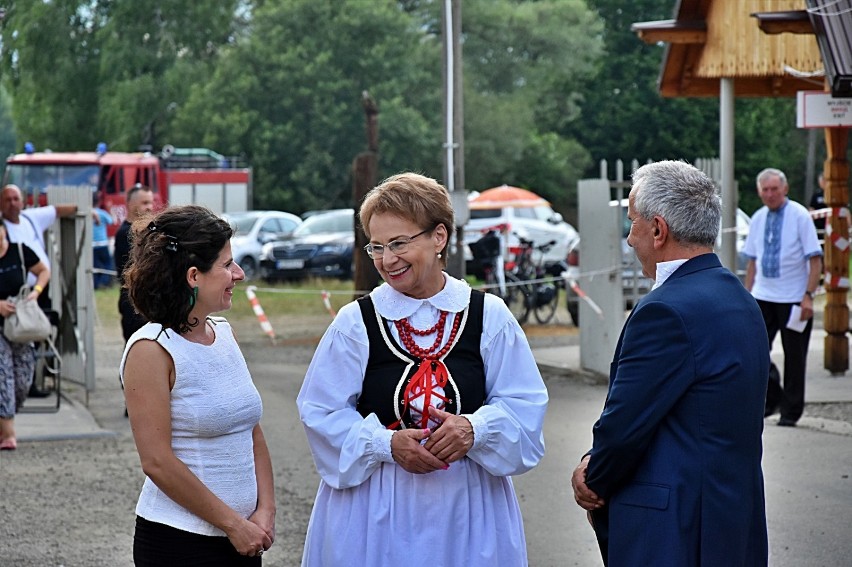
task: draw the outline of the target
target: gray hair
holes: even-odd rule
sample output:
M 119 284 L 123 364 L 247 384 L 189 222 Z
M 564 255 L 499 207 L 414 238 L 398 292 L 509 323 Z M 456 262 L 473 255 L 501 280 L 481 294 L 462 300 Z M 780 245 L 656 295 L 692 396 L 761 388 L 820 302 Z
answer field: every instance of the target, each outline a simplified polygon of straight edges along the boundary
M 684 245 L 713 246 L 719 231 L 721 219 L 721 199 L 713 182 L 707 175 L 693 166 L 682 161 L 662 161 L 641 166 L 632 176 L 635 193 L 634 204 L 635 212 L 647 221 L 658 215 L 664 219 L 674 240 Z
M 786 186 L 788 182 L 786 176 L 784 172 L 778 169 L 774 168 L 765 168 L 757 175 L 756 180 L 756 185 L 759 190 L 761 183 L 764 179 L 770 176 L 777 176 L 783 185 Z

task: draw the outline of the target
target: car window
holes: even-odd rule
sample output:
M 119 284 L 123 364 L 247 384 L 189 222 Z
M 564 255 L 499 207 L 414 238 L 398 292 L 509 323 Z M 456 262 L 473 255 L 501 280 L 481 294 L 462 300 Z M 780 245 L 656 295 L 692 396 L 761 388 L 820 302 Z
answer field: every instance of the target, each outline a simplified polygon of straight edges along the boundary
M 532 209 L 535 214 L 535 218 L 545 221 L 552 219 L 554 214 L 553 209 L 545 205 L 541 205 Z
M 501 209 L 470 209 L 470 219 L 482 219 L 499 218 L 502 212 Z
M 259 231 L 261 233 L 274 233 L 279 232 L 279 227 L 277 219 L 268 219 L 264 221 Z
M 283 233 L 288 233 L 293 231 L 298 225 L 297 221 L 287 218 L 282 218 L 278 220 L 281 230 L 279 231 Z
M 234 217 L 229 217 L 228 220 L 234 229 L 235 235 L 242 235 L 250 233 L 252 228 L 257 220 L 257 215 L 241 215 Z
M 532 207 L 525 207 L 521 208 L 514 208 L 514 216 L 517 218 L 533 219 L 537 219 L 536 208 Z

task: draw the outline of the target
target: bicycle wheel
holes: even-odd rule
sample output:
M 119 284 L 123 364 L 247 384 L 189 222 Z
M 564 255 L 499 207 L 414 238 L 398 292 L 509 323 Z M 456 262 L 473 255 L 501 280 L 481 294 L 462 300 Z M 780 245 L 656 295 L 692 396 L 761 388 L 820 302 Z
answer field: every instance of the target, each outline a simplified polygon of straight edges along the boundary
M 486 286 L 485 293 L 490 293 L 501 297 L 498 280 L 494 268 L 489 266 L 485 266 L 484 273 L 484 282 Z
M 547 324 L 553 319 L 558 305 L 559 288 L 552 283 L 543 283 L 538 285 L 534 299 L 534 310 L 535 319 L 541 324 Z
M 529 316 L 529 307 L 531 295 L 533 292 L 530 285 L 521 281 L 516 275 L 509 273 L 506 276 L 507 289 L 504 300 L 512 313 L 520 324 L 525 324 Z

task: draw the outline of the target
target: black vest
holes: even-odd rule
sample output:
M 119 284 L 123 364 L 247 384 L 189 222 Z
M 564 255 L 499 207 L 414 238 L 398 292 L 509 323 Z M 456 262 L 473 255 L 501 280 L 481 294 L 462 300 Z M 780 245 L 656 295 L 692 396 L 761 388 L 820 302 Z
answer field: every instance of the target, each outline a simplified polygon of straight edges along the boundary
M 402 397 L 408 383 L 421 361 L 401 347 L 388 330 L 389 321 L 381 316 L 381 325 L 370 295 L 358 299 L 369 342 L 369 357 L 361 392 L 355 407 L 364 418 L 373 412 L 386 428 L 402 419 L 400 429 L 413 427 L 410 412 L 404 409 Z M 468 308 L 459 314 L 463 318 L 455 344 L 443 359 L 449 374 L 449 381 L 445 389 L 448 399 L 444 411 L 455 414 L 471 414 L 484 404 L 485 398 L 485 372 L 480 350 L 480 344 L 483 328 L 483 316 L 484 294 L 473 289 Z

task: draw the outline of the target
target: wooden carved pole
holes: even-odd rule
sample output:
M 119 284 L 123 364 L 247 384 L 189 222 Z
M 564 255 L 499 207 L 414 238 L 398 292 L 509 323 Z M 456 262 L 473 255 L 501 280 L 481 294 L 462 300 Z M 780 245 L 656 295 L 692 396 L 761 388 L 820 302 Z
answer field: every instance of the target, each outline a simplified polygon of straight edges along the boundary
M 848 345 L 849 312 L 847 301 L 849 286 L 849 196 L 847 186 L 850 170 L 846 155 L 848 143 L 848 128 L 825 128 L 827 157 L 824 163 L 825 191 L 826 206 L 833 208 L 831 215 L 827 220 L 824 249 L 825 253 L 825 276 L 824 281 L 827 297 L 824 314 L 824 326 L 826 333 L 824 344 L 824 368 L 834 374 L 843 374 L 849 368 Z
M 360 153 L 353 162 L 353 203 L 357 211 L 364 197 L 377 183 L 378 141 L 378 107 L 366 90 L 362 94 L 362 102 L 366 119 L 367 151 Z M 366 235 L 360 225 L 356 214 L 355 238 L 354 251 L 354 275 L 355 299 L 361 296 L 363 292 L 371 290 L 379 284 L 379 275 L 372 262 L 362 250 L 367 243 Z

